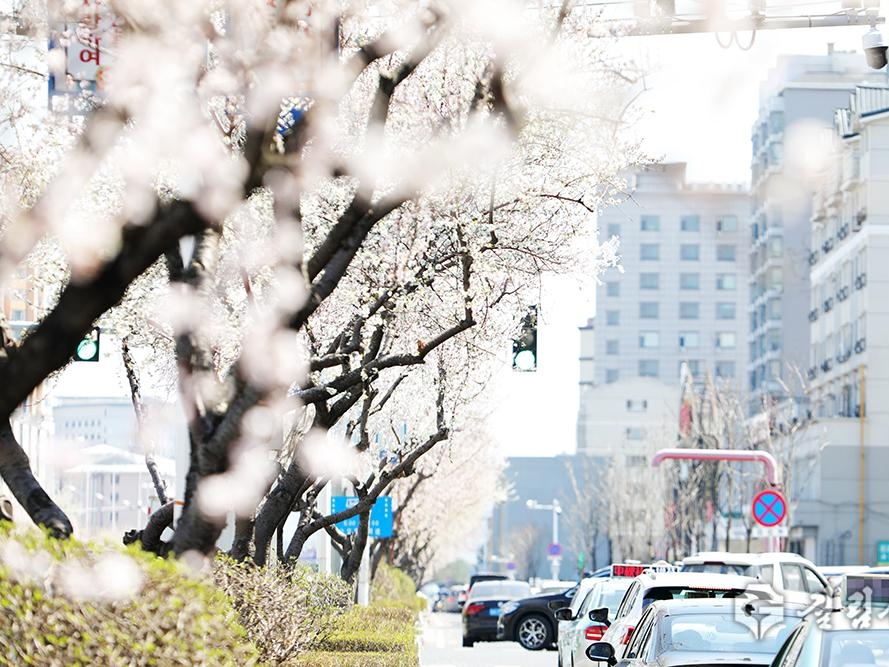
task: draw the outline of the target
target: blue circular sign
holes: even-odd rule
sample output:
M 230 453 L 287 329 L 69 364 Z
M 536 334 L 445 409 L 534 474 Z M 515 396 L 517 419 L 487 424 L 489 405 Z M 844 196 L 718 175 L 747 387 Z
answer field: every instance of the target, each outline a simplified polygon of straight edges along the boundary
M 562 549 L 560 544 L 556 543 L 550 543 L 547 549 L 549 556 L 556 557 L 562 555 Z
M 781 523 L 786 516 L 787 510 L 787 504 L 783 494 L 775 490 L 766 490 L 761 492 L 754 498 L 752 506 L 752 511 L 754 519 L 761 525 L 767 527 L 772 527 Z

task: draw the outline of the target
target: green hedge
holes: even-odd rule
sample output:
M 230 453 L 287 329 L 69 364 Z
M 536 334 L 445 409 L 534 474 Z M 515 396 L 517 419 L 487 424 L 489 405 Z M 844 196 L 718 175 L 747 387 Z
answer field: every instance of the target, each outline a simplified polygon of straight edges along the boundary
M 425 602 L 417 596 L 413 582 L 403 573 L 393 568 L 381 565 L 373 582 L 371 593 L 371 607 L 354 606 L 338 620 L 336 628 L 308 652 L 301 655 L 291 664 L 298 667 L 416 667 L 419 661 L 416 633 L 417 612 L 425 607 Z
M 228 598 L 210 582 L 190 574 L 179 563 L 142 553 L 138 549 L 55 540 L 37 531 L 0 529 L 0 664 L 52 666 L 157 665 L 258 665 L 259 657 L 244 631 Z

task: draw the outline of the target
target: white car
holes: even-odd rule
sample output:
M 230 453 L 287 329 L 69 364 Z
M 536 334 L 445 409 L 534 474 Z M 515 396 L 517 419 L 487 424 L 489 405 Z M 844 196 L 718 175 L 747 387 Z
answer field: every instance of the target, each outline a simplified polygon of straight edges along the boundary
M 557 612 L 556 616 L 568 616 L 571 620 L 560 620 L 558 635 L 558 663 L 560 667 L 570 667 L 587 664 L 586 650 L 591 644 L 601 640 L 607 628 L 604 623 L 592 620 L 589 612 L 607 607 L 609 615 L 614 616 L 633 578 L 584 579 L 570 609 Z M 587 582 L 591 583 L 584 587 Z
M 831 587 L 826 579 L 812 562 L 797 554 L 785 552 L 759 553 L 702 552 L 686 558 L 682 562 L 681 572 L 714 573 L 726 573 L 757 577 L 762 584 L 770 586 L 788 602 L 803 604 L 816 604 L 830 598 Z
M 660 600 L 738 597 L 745 595 L 749 587 L 756 586 L 759 582 L 756 578 L 737 575 L 684 572 L 655 573 L 651 572 L 634 578 L 615 615 L 608 614 L 609 627 L 601 640 L 614 646 L 614 658 L 619 661 L 622 657 L 644 610 L 654 601 Z M 769 597 L 767 593 L 759 593 L 758 597 Z

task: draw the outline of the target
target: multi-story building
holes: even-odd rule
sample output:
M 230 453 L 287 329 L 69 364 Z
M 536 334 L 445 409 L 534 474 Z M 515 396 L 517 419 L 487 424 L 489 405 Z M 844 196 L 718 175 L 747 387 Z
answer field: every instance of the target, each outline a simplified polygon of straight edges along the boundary
M 652 378 L 678 387 L 681 363 L 686 363 L 694 378 L 702 379 L 707 373 L 728 380 L 740 378 L 747 361 L 746 334 L 743 315 L 747 301 L 746 221 L 749 205 L 746 191 L 739 186 L 686 183 L 684 163 L 665 164 L 630 175 L 632 198 L 599 214 L 600 235 L 620 237 L 621 270 L 607 270 L 597 291 L 597 315 L 593 332 L 592 363 L 586 366 L 581 382 L 600 386 L 631 378 Z
M 751 414 L 763 408 L 765 399 L 781 399 L 790 376 L 807 367 L 809 342 L 809 265 L 818 255 L 810 253 L 810 224 L 812 183 L 804 177 L 809 165 L 803 153 L 816 145 L 818 131 L 829 129 L 835 110 L 846 105 L 851 90 L 859 82 L 885 80 L 885 74 L 868 70 L 861 53 L 835 52 L 830 48 L 825 56 L 781 56 L 761 88 L 759 115 L 752 129 L 751 206 L 749 257 L 750 302 L 747 308 L 749 319 L 749 351 L 748 384 Z M 785 170 L 787 158 L 795 163 Z
M 804 321 L 812 344 L 808 347 L 806 425 L 797 444 L 791 494 L 797 505 L 791 519 L 791 545 L 824 564 L 876 563 L 878 543 L 889 539 L 889 490 L 885 483 L 885 471 L 889 469 L 889 306 L 889 88 L 858 86 L 852 95 L 850 107 L 835 112 L 835 136 L 839 144 L 836 157 L 811 205 L 810 296 Z

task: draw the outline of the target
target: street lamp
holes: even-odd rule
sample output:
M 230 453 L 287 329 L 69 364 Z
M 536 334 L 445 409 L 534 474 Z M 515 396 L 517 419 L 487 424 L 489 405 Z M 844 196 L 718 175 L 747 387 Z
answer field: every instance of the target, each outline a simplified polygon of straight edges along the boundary
M 560 548 L 558 538 L 558 517 L 562 510 L 558 500 L 554 498 L 551 504 L 544 504 L 532 499 L 530 499 L 525 502 L 528 509 L 535 510 L 551 511 L 553 523 L 552 526 L 552 545 L 556 545 L 559 553 L 550 555 L 552 571 L 552 578 L 556 580 L 560 579 L 559 574 L 561 558 Z

